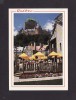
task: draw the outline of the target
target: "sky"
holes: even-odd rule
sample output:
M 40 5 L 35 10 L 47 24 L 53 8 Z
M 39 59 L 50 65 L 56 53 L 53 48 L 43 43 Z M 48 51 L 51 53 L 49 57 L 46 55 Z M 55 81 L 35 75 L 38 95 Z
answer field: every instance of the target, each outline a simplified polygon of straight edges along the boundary
M 15 13 L 14 16 L 14 35 L 17 35 L 18 31 L 22 28 L 24 28 L 24 24 L 27 19 L 30 18 L 36 20 L 39 25 L 44 29 L 49 30 L 51 31 L 53 28 L 53 24 L 55 23 L 53 23 L 55 18 L 60 14 L 58 13 Z

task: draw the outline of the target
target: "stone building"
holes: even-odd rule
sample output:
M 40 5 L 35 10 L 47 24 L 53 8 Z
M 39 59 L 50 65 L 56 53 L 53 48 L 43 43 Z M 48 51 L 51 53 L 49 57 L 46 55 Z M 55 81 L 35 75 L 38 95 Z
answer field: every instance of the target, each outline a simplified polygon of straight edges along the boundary
M 60 15 L 56 17 L 55 20 L 54 30 L 52 34 L 53 34 L 51 39 L 50 40 L 51 51 L 55 51 L 61 53 L 62 54 L 63 40 L 62 41 L 63 37 L 63 23 L 62 14 L 58 14 Z

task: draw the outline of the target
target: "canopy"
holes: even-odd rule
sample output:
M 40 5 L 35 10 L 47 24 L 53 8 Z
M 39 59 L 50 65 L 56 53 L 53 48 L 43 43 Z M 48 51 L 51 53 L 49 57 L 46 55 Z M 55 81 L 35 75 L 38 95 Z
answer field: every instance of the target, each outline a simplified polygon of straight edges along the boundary
M 53 52 L 50 53 L 49 56 L 57 56 L 58 54 L 57 53 L 53 51 Z
M 23 53 L 19 55 L 20 58 L 25 59 L 29 59 L 28 55 L 27 55 L 24 53 Z
M 34 56 L 42 57 L 46 56 L 42 53 L 40 52 L 36 52 L 38 53 L 34 54 Z

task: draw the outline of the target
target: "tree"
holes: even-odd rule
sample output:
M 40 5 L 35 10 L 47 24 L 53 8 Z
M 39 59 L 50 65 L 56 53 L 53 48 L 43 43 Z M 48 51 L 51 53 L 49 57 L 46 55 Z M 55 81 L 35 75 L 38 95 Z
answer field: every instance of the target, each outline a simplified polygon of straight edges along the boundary
M 37 23 L 36 21 L 32 19 L 28 19 L 25 23 L 25 29 L 32 29 L 36 27 Z
M 50 33 L 44 30 L 43 29 L 41 34 L 30 35 L 29 33 L 29 35 L 23 34 L 19 34 L 14 37 L 14 45 L 17 46 L 23 46 L 27 45 L 31 42 L 33 41 L 34 42 L 38 45 L 40 44 L 38 43 L 47 44 L 48 39 L 49 41 Z

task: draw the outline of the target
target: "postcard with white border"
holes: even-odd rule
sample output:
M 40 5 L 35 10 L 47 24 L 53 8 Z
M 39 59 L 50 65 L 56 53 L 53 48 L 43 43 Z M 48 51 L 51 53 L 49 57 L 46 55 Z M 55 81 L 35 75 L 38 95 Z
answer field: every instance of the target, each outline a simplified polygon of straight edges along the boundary
M 50 90 L 68 90 L 68 9 L 66 8 L 23 8 L 9 8 L 8 12 L 9 16 L 9 90 L 12 91 L 24 90 L 25 91 L 36 91 L 45 90 L 43 91 Z

